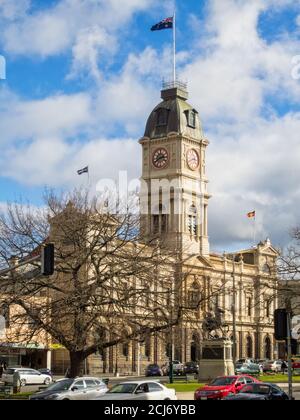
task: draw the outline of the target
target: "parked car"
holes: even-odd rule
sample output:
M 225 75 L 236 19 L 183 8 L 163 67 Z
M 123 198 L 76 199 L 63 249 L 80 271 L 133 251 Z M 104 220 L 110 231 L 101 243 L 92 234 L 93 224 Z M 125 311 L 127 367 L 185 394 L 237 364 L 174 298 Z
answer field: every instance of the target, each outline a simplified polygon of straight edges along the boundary
M 151 364 L 146 368 L 146 372 L 145 373 L 146 377 L 157 376 L 163 376 L 163 372 L 161 368 L 156 364 Z
M 189 362 L 184 365 L 184 373 L 187 374 L 198 374 L 199 372 L 199 364 L 198 364 L 195 362 Z
M 173 389 L 168 389 L 163 385 L 157 382 L 153 381 L 139 381 L 135 382 L 126 382 L 116 385 L 108 392 L 104 395 L 95 399 L 100 400 L 117 400 L 115 401 L 124 400 L 152 400 L 156 401 L 163 400 L 177 400 L 176 391 Z
M 272 366 L 274 362 L 275 361 L 266 360 L 263 364 L 263 372 L 272 372 Z
M 52 380 L 54 376 L 51 370 L 46 368 L 41 368 L 43 369 L 38 369 L 39 372 L 43 374 L 51 376 Z
M 237 375 L 238 373 L 239 375 L 243 374 L 254 375 L 259 375 L 261 372 L 261 368 L 258 364 L 250 363 L 245 363 L 240 366 L 237 366 L 235 370 Z
M 53 381 L 51 376 L 47 374 L 43 374 L 37 370 L 26 368 L 9 368 L 5 370 L 2 376 L 2 381 L 6 385 L 13 385 L 13 376 L 16 370 L 19 372 L 20 378 L 20 383 L 22 387 L 29 385 L 50 385 Z
M 300 370 L 300 360 L 294 360 L 292 364 L 292 368 L 295 370 Z
M 230 394 L 223 399 L 227 400 L 289 400 L 288 395 L 279 387 L 277 385 L 265 383 L 256 383 L 254 384 L 250 384 L 246 385 L 239 390 L 237 394 Z
M 271 366 L 271 370 L 274 372 L 278 373 L 282 371 L 282 363 L 284 363 L 280 360 L 276 360 L 278 361 L 274 361 Z
M 237 360 L 236 364 L 242 364 L 247 363 L 247 364 L 251 363 L 255 363 L 255 360 L 253 359 L 249 359 L 250 358 L 246 359 L 241 359 Z
M 71 379 L 63 379 L 58 381 L 50 386 L 46 390 L 37 393 L 30 397 L 30 400 L 94 400 L 98 397 L 103 395 L 108 392 L 108 388 L 102 380 L 98 378 L 86 377 Z
M 195 391 L 194 400 L 219 400 L 224 399 L 227 395 L 231 393 L 235 394 L 242 389 L 243 386 L 248 384 L 259 383 L 257 379 L 247 375 L 237 375 L 235 376 L 219 377 L 214 380 L 209 384 Z
M 180 361 L 176 360 L 174 360 L 173 363 L 173 374 L 176 375 L 181 376 L 179 375 L 184 375 L 184 366 Z M 167 364 L 166 364 L 162 367 L 163 375 L 167 376 L 168 375 L 169 375 L 170 366 L 168 362 Z

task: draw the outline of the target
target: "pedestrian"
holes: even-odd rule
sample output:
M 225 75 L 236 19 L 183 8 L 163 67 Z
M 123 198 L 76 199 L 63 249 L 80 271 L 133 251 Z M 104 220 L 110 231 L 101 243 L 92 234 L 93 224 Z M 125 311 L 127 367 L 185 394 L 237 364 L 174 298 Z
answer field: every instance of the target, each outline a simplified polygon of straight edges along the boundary
M 284 361 L 283 360 L 281 367 L 282 374 L 286 374 L 285 373 L 288 367 L 287 363 Z
M 4 366 L 2 361 L 0 364 L 0 378 L 1 380 L 4 370 Z

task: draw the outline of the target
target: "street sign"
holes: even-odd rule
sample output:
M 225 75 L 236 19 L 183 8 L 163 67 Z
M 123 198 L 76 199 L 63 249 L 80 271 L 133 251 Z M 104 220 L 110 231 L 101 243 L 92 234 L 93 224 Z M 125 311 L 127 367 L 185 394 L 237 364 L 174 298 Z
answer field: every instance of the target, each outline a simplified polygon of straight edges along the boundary
M 300 340 L 300 315 L 299 315 L 292 317 L 292 338 L 296 340 Z

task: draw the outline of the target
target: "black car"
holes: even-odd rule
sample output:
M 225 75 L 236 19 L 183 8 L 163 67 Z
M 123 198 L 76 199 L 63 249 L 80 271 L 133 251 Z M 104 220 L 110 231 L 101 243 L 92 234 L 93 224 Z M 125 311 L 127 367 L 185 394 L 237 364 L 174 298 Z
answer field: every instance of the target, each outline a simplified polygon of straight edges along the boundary
M 288 395 L 280 388 L 276 384 L 260 383 L 249 384 L 244 386 L 237 394 L 230 394 L 223 399 L 227 400 L 289 400 Z
M 146 372 L 145 373 L 146 377 L 157 376 L 163 376 L 163 373 L 161 368 L 156 364 L 151 364 L 146 368 Z
M 198 374 L 199 372 L 199 365 L 195 362 L 189 362 L 185 364 L 184 368 L 184 372 L 187 374 Z

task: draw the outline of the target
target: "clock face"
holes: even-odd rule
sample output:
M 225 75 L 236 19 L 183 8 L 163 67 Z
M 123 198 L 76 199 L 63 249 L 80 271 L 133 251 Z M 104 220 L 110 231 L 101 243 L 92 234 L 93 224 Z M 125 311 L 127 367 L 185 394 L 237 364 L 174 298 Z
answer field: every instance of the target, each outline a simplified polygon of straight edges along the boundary
M 187 163 L 190 169 L 194 171 L 195 170 L 199 167 L 199 156 L 197 152 L 193 149 L 190 149 L 187 153 Z
M 166 167 L 168 163 L 169 159 L 169 156 L 167 150 L 163 148 L 160 148 L 155 151 L 153 155 L 153 165 L 158 169 L 162 169 Z

